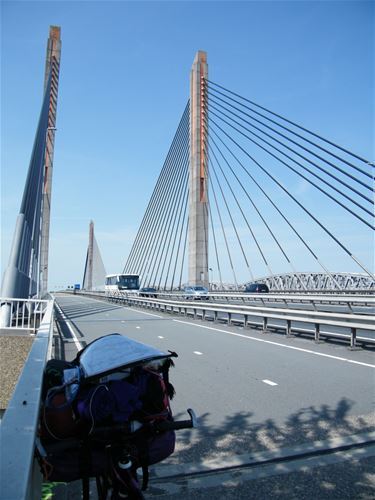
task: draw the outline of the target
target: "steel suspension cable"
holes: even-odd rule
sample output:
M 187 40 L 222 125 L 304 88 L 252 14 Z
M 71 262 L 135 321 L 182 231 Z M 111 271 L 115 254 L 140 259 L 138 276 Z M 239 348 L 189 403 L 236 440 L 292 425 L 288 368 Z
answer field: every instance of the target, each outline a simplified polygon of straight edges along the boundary
M 337 181 L 352 191 L 371 204 L 373 204 L 373 200 L 362 193 L 325 169 L 308 158 L 289 147 L 252 124 L 248 124 L 252 127 L 255 128 L 271 139 L 280 144 L 285 148 L 306 161 Z M 306 167 L 304 167 L 299 163 L 298 163 L 290 157 L 284 152 L 278 148 L 250 130 L 233 118 L 215 107 L 211 103 L 211 107 L 218 111 L 251 134 L 253 135 L 296 163 L 306 169 Z M 242 133 L 242 135 L 252 142 L 253 142 L 263 149 L 265 149 L 261 146 L 252 139 Z M 361 185 L 372 191 L 371 187 L 362 182 L 357 180 Z M 232 112 L 230 113 L 241 119 L 247 123 L 248 122 Z M 225 109 L 223 106 L 219 106 Z M 348 176 L 353 178 L 353 176 Z
M 184 188 L 184 192 L 181 194 L 181 198 L 179 211 L 177 220 L 175 222 L 175 228 L 173 232 L 173 239 L 172 246 L 170 247 L 172 235 L 171 232 L 171 237 L 169 241 L 168 246 L 170 249 L 170 257 L 166 273 L 164 287 L 165 291 L 167 288 L 167 284 L 172 263 L 175 252 L 175 248 L 177 237 L 179 231 L 180 225 L 183 226 L 183 218 L 181 219 L 183 212 L 186 216 L 186 211 L 187 199 L 186 195 L 187 191 L 187 183 Z M 177 252 L 178 254 L 178 247 Z
M 146 229 L 146 237 L 140 257 L 139 272 L 141 275 L 151 262 L 150 258 L 153 253 L 153 249 L 156 244 L 156 236 L 158 233 L 161 219 L 167 207 L 165 202 L 166 194 L 170 188 L 170 186 L 174 179 L 177 171 L 177 163 L 175 159 L 178 155 L 181 141 L 184 134 L 183 131 L 186 126 L 186 120 L 188 115 L 185 108 L 184 114 L 174 138 L 173 143 L 168 153 L 166 161 L 166 174 L 155 202 L 148 225 Z M 141 278 L 146 280 L 146 276 Z
M 333 283 L 340 289 L 340 285 L 338 283 L 334 278 L 326 266 L 323 264 L 315 253 L 305 240 L 294 227 L 293 225 L 278 207 L 271 198 L 256 180 L 248 171 L 242 163 L 227 145 L 215 131 L 211 127 L 210 129 L 240 166 L 250 178 L 275 209 L 287 224 L 313 257 L 319 265 L 331 278 Z M 211 118 L 210 121 L 222 131 L 222 130 Z M 234 175 L 236 175 L 231 167 L 229 167 Z M 233 140 L 228 136 L 232 141 L 236 144 L 234 140 Z
M 166 191 L 165 196 L 168 200 L 168 205 L 164 213 L 162 224 L 164 224 L 164 231 L 160 234 L 156 245 L 157 251 L 154 260 L 154 264 L 150 276 L 150 281 L 154 280 L 156 282 L 165 249 L 166 242 L 168 237 L 171 222 L 176 204 L 178 200 L 178 195 L 184 185 L 184 178 L 187 174 L 186 161 L 187 137 L 187 125 L 180 143 L 178 155 L 175 161 L 177 168 L 177 185 L 176 185 L 172 196 L 170 190 Z M 162 279 L 162 274 L 160 274 L 159 287 Z M 155 278 L 152 277 L 155 270 Z M 167 256 L 168 250 L 166 251 L 165 257 Z
M 301 139 L 305 141 L 335 158 L 351 167 L 362 174 L 368 177 L 373 178 L 370 174 L 364 170 L 332 152 L 318 144 L 310 140 L 306 137 L 296 132 L 261 113 L 240 102 L 232 97 L 225 94 L 207 84 L 207 88 L 212 90 L 216 93 L 221 95 L 227 99 L 239 105 L 272 123 Z M 233 107 L 250 118 L 256 121 L 269 129 L 274 130 L 252 116 L 240 109 L 234 106 Z M 216 98 L 228 104 L 227 102 L 220 98 L 215 94 L 210 94 L 215 96 Z M 278 134 L 280 132 L 274 131 Z
M 164 196 L 168 199 L 167 203 L 164 203 L 164 209 L 163 214 L 159 217 L 159 221 L 157 229 L 157 237 L 152 254 L 150 264 L 147 270 L 147 275 L 149 275 L 149 282 L 151 282 L 153 278 L 155 270 L 155 266 L 157 266 L 155 277 L 156 278 L 160 264 L 159 253 L 160 255 L 160 241 L 163 241 L 165 232 L 160 232 L 160 227 L 164 222 L 165 220 L 169 221 L 169 212 L 171 211 L 175 197 L 170 196 L 171 191 L 175 193 L 176 188 L 174 181 L 177 177 L 177 185 L 180 185 L 183 172 L 183 165 L 181 165 L 181 159 L 182 151 L 184 151 L 184 145 L 186 146 L 188 134 L 188 120 L 185 120 L 185 124 L 179 144 L 177 155 L 173 161 L 175 163 L 176 173 L 165 192 Z
M 162 280 L 165 266 L 168 254 L 170 250 L 170 245 L 173 233 L 173 229 L 175 225 L 176 221 L 175 213 L 181 209 L 182 202 L 183 198 L 182 194 L 183 190 L 187 188 L 187 182 L 189 170 L 189 165 L 188 161 L 189 155 L 189 146 L 188 141 L 185 145 L 185 152 L 182 152 L 181 166 L 181 170 L 182 174 L 181 179 L 178 190 L 176 188 L 174 202 L 172 203 L 172 207 L 169 218 L 167 232 L 161 253 L 161 258 L 164 253 L 164 261 L 160 273 L 160 277 L 158 286 L 159 288 Z
M 268 230 L 271 236 L 282 253 L 284 257 L 295 273 L 296 271 L 290 259 L 278 240 L 267 222 L 243 185 L 243 184 L 237 176 L 219 147 L 211 135 L 210 140 L 214 145 L 224 160 L 239 184 L 252 205 L 258 214 L 264 224 Z M 258 248 L 259 251 L 264 261 L 271 278 L 274 274 L 270 267 L 258 242 L 241 207 L 240 206 L 231 186 L 221 166 L 216 157 L 215 153 L 212 150 L 212 152 L 227 183 L 232 193 L 244 219 Z
M 211 186 L 211 191 L 214 197 L 215 203 L 216 208 L 220 222 L 221 227 L 224 238 L 225 243 L 229 260 L 236 288 L 237 290 L 238 288 L 238 284 L 234 268 L 232 259 L 231 254 L 228 243 L 225 230 L 222 219 L 216 195 L 210 176 L 208 176 L 209 183 Z
M 277 156 L 249 137 L 244 134 L 242 134 L 249 140 L 265 151 L 299 176 L 304 179 L 329 198 L 363 223 L 372 229 L 375 229 L 375 227 L 332 195 L 326 191 L 310 179 Z M 292 161 L 314 176 L 321 180 L 332 189 L 343 196 L 363 210 L 369 215 L 373 217 L 373 213 L 365 208 L 343 192 L 339 190 L 334 186 L 329 183 L 306 167 L 301 164 L 272 145 L 260 137 L 255 134 L 255 135 L 275 149 L 286 156 Z M 217 117 L 226 123 L 219 115 L 211 111 L 213 115 Z M 234 127 L 236 131 L 239 130 Z M 234 120 L 235 123 L 238 123 Z
M 165 198 L 165 191 L 169 188 L 169 184 L 174 177 L 176 169 L 176 163 L 173 162 L 178 150 L 180 142 L 186 122 L 187 111 L 188 107 L 186 107 L 166 159 L 164 164 L 165 168 L 165 173 L 151 208 L 149 218 L 145 228 L 140 251 L 138 258 L 137 270 L 139 274 L 142 274 L 144 270 L 155 240 L 154 236 L 158 229 L 155 219 L 161 213 L 159 209 L 160 205 Z
M 313 136 L 331 145 L 368 165 L 373 166 L 373 163 L 366 159 L 325 138 L 286 118 L 281 115 L 274 112 L 234 92 L 229 90 L 222 86 L 210 80 L 206 79 L 206 81 L 224 90 L 229 93 L 238 97 L 243 100 L 248 102 L 253 105 L 275 116 Z M 362 173 L 368 174 L 362 171 Z
M 170 290 L 172 291 L 173 289 L 174 282 L 178 259 L 181 249 L 181 245 L 183 230 L 185 223 L 187 223 L 187 208 L 189 196 L 189 189 L 187 185 L 185 196 L 185 198 L 184 209 L 182 219 L 178 242 L 173 271 Z M 186 248 L 182 248 L 182 251 L 185 252 Z M 173 246 L 176 245 L 174 241 Z
M 296 271 L 292 262 L 281 245 L 266 221 L 260 212 L 260 211 L 246 190 L 243 184 L 236 174 L 223 153 L 211 135 L 210 136 L 210 140 L 214 145 L 232 173 L 252 205 L 267 228 L 271 236 L 272 237 L 282 253 L 284 257 L 291 267 L 294 273 Z M 240 209 L 246 224 L 249 229 L 252 236 L 264 261 L 267 269 L 272 277 L 274 276 L 272 271 L 267 261 L 255 235 L 252 230 L 244 213 L 237 200 L 233 192 L 233 194 Z M 225 175 L 219 162 L 217 162 L 224 176 L 231 191 L 232 191 L 230 184 Z M 305 286 L 301 279 L 302 288 L 306 287 Z M 217 135 L 214 130 L 211 131 L 216 135 Z
M 216 241 L 215 228 L 213 222 L 212 212 L 211 209 L 210 204 L 208 204 L 208 209 L 212 232 L 214 245 L 215 251 L 216 259 L 219 275 L 219 279 L 221 287 L 221 290 L 224 290 L 223 282 L 222 279 L 221 268 L 218 255 L 217 243 Z
M 371 278 L 375 279 L 375 277 L 339 240 L 306 208 L 273 176 L 256 160 L 236 141 L 211 119 L 215 126 L 221 130 L 243 153 L 247 156 L 277 185 L 317 224 L 332 239 L 339 245 L 341 249 L 350 256 Z
M 157 182 L 148 205 L 140 227 L 130 253 L 123 272 L 130 272 L 133 267 L 138 271 L 138 263 L 136 264 L 138 257 L 138 250 L 144 237 L 144 234 L 148 235 L 148 229 L 150 217 L 153 211 L 154 206 L 157 205 L 157 200 L 163 185 L 163 183 L 168 173 L 169 159 L 172 152 L 174 150 L 176 138 L 179 133 L 182 119 L 181 119 L 168 153 Z
M 180 164 L 179 162 L 181 147 L 185 134 L 182 129 L 177 147 L 172 158 L 170 158 L 170 163 L 171 171 L 160 200 L 161 200 L 162 210 L 159 210 L 159 205 L 156 209 L 156 218 L 152 225 L 152 231 L 150 231 L 152 244 L 149 246 L 148 251 L 144 260 L 145 269 L 147 269 L 145 280 L 148 276 L 148 287 L 151 283 L 152 279 L 152 275 L 156 265 L 155 254 L 157 251 L 162 233 L 162 229 L 165 218 L 168 216 L 168 212 L 170 208 L 171 199 L 170 194 L 175 186 L 175 182 L 178 177 Z M 185 121 L 184 129 L 186 126 L 186 119 Z
M 181 290 L 182 281 L 182 277 L 184 266 L 186 252 L 187 246 L 187 241 L 189 226 L 189 217 L 187 217 L 186 220 L 186 226 L 184 243 L 183 248 L 181 266 L 180 270 L 179 289 Z
M 154 204 L 148 225 L 145 230 L 145 238 L 142 249 L 142 252 L 140 256 L 140 273 L 141 275 L 147 266 L 150 258 L 150 255 L 156 243 L 155 235 L 158 235 L 159 226 L 156 222 L 158 216 L 161 217 L 166 207 L 165 203 L 166 193 L 170 188 L 170 186 L 174 179 L 177 171 L 177 164 L 174 160 L 178 153 L 180 141 L 182 136 L 182 126 L 183 122 L 181 121 L 178 130 L 178 134 L 175 135 L 174 143 L 168 154 L 166 162 L 166 175 Z M 161 204 L 164 210 L 160 211 L 159 209 Z
M 251 278 L 252 276 L 253 278 L 253 274 L 250 268 L 250 266 L 246 255 L 234 221 L 228 205 L 227 201 L 216 172 L 215 169 L 214 165 L 210 157 L 209 162 L 210 166 L 211 165 L 216 181 L 217 185 L 218 185 L 225 205 L 232 224 L 233 229 L 236 235 L 241 251 L 243 257 L 248 270 Z M 214 154 L 211 148 L 210 150 L 213 154 L 217 162 L 217 159 Z M 211 183 L 213 189 L 213 182 L 212 184 Z

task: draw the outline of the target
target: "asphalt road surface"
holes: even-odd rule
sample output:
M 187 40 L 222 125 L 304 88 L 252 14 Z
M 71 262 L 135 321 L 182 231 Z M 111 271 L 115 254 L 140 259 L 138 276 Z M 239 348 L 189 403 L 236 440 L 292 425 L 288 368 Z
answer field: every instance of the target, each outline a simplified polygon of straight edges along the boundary
M 339 448 L 358 435 L 368 435 L 374 431 L 375 358 L 372 350 L 350 350 L 345 346 L 333 343 L 315 344 L 311 339 L 289 338 L 276 333 L 263 334 L 258 330 L 209 323 L 168 314 L 156 314 L 140 309 L 124 307 L 80 296 L 57 295 L 59 334 L 55 347 L 56 356 L 73 359 L 79 349 L 99 336 L 116 332 L 166 351 L 176 351 L 179 355 L 169 375 L 177 393 L 171 404 L 176 419 L 187 418 L 186 409 L 192 407 L 199 417 L 199 429 L 179 431 L 176 452 L 156 470 L 149 495 L 160 499 L 185 498 L 370 498 L 374 495 L 374 447 L 368 446 L 346 450 Z M 337 448 L 337 453 L 324 454 L 327 464 L 321 456 L 298 457 L 288 462 L 291 469 L 278 469 L 277 465 L 248 466 L 253 456 L 279 457 L 283 453 L 310 453 L 316 443 L 324 440 L 324 447 Z

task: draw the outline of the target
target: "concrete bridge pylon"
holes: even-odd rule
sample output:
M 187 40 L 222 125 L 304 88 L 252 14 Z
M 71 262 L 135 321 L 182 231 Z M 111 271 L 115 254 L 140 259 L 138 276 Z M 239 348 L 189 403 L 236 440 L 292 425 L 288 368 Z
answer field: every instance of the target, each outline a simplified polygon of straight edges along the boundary
M 208 287 L 209 282 L 208 263 L 208 172 L 207 151 L 206 108 L 206 99 L 205 80 L 208 76 L 207 54 L 203 51 L 198 51 L 194 60 L 190 76 L 190 160 L 189 183 L 189 228 L 188 251 L 188 277 L 190 285 L 202 285 Z

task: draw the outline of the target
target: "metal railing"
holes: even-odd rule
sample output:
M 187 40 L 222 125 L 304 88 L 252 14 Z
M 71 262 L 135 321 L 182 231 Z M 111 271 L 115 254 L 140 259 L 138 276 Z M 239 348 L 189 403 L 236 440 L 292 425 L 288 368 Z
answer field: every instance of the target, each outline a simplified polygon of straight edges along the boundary
M 261 293 L 245 293 L 233 292 L 229 293 L 225 292 L 209 292 L 208 294 L 211 300 L 218 300 L 235 301 L 245 303 L 251 301 L 266 303 L 269 302 L 283 302 L 287 307 L 289 303 L 309 303 L 313 306 L 317 304 L 328 304 L 347 305 L 349 308 L 354 305 L 369 306 L 375 307 L 375 297 L 370 295 L 346 294 L 345 295 L 330 293 L 307 293 L 303 292 L 296 293 L 286 292 L 272 293 L 274 292 L 259 294 Z M 167 293 L 163 292 L 157 296 L 174 298 L 175 296 L 179 301 L 184 292 L 174 293 Z
M 6 316 L 6 321 L 1 325 L 1 329 L 10 330 L 27 330 L 31 333 L 36 333 L 37 330 L 46 311 L 49 300 L 33 299 L 17 299 L 4 297 L 0 297 L 0 302 L 1 308 L 7 308 L 8 312 Z
M 224 321 L 229 324 L 236 323 L 242 323 L 246 328 L 252 325 L 261 326 L 263 332 L 267 332 L 269 328 L 284 329 L 287 336 L 297 333 L 313 334 L 314 340 L 318 342 L 324 338 L 330 337 L 344 340 L 348 339 L 352 348 L 356 348 L 358 340 L 363 344 L 375 344 L 375 320 L 374 315 L 348 312 L 331 312 L 312 310 L 294 309 L 290 307 L 282 308 L 269 305 L 249 305 L 245 303 L 239 305 L 231 303 L 215 303 L 210 301 L 172 300 L 161 298 L 163 294 L 158 294 L 158 298 L 148 298 L 140 297 L 133 293 L 119 292 L 114 292 L 105 296 L 90 292 L 84 292 L 85 295 L 125 304 L 148 308 L 156 311 L 181 314 L 185 316 L 199 317 L 203 319 L 211 319 L 215 322 Z M 324 300 L 336 302 L 358 303 L 359 297 L 350 298 L 346 297 L 332 297 Z M 336 331 L 322 331 L 322 326 L 348 330 L 348 334 L 343 334 Z M 371 333 L 369 337 L 357 337 L 357 330 Z M 313 330 L 309 330 L 301 326 L 301 322 L 313 326 Z M 282 324 L 271 324 L 268 320 L 279 320 Z M 363 303 L 369 306 L 369 301 L 366 297 Z M 317 297 L 319 301 L 325 299 Z M 305 295 L 303 300 L 308 300 Z M 269 294 L 265 294 L 270 299 Z
M 285 304 L 286 307 L 293 303 L 310 304 L 313 308 L 318 304 L 341 305 L 346 305 L 350 311 L 353 306 L 372 307 L 375 313 L 375 296 L 366 294 L 343 294 L 345 295 L 324 292 L 320 293 L 316 292 L 312 293 L 291 292 L 277 293 L 255 294 L 235 292 L 213 292 L 211 291 L 207 293 L 211 301 L 219 300 L 221 301 L 245 303 L 252 302 L 259 302 L 265 305 L 268 303 L 277 302 Z M 133 292 L 130 294 L 123 291 L 99 291 L 89 291 L 81 290 L 76 292 L 85 295 L 91 295 L 100 298 L 111 297 L 125 298 L 128 296 L 138 295 Z M 158 299 L 174 299 L 179 301 L 183 300 L 184 292 L 174 291 L 172 292 L 156 291 Z M 67 293 L 73 293 L 68 290 Z
M 306 323 L 314 326 L 314 340 L 320 342 L 322 335 L 341 338 L 350 337 L 350 347 L 355 348 L 358 339 L 363 343 L 375 344 L 375 336 L 357 338 L 357 330 L 375 332 L 375 320 L 374 316 L 363 314 L 329 312 L 295 309 L 288 308 L 284 309 L 267 306 L 256 306 L 225 304 L 216 304 L 208 302 L 194 303 L 187 301 L 181 301 L 177 302 L 158 299 L 146 299 L 129 296 L 126 300 L 129 305 L 137 305 L 143 307 L 152 308 L 165 312 L 175 312 L 186 316 L 191 315 L 195 318 L 200 314 L 201 319 L 207 319 L 207 313 L 211 314 L 211 318 L 216 323 L 219 319 L 229 324 L 241 322 L 246 328 L 252 325 L 259 325 L 259 321 L 255 321 L 256 317 L 262 319 L 262 331 L 266 333 L 268 328 L 284 328 L 287 336 L 291 336 L 292 332 L 302 332 L 307 330 L 296 323 Z M 337 332 L 321 332 L 322 325 L 332 327 L 348 329 L 351 335 L 344 335 Z M 268 320 L 282 320 L 283 324 L 271 325 Z M 226 315 L 226 317 L 219 318 L 219 314 Z M 242 317 L 241 321 L 238 316 Z
M 0 428 L 2 457 L 0 467 L 1 485 L 0 496 L 1 500 L 21 500 L 41 498 L 41 474 L 34 455 L 36 434 L 38 426 L 43 375 L 46 362 L 51 356 L 52 348 L 54 309 L 54 300 L 38 301 L 39 305 L 45 304 L 44 314 L 42 318 L 28 356 L 15 389 L 6 409 Z M 14 302 L 23 302 L 15 298 Z

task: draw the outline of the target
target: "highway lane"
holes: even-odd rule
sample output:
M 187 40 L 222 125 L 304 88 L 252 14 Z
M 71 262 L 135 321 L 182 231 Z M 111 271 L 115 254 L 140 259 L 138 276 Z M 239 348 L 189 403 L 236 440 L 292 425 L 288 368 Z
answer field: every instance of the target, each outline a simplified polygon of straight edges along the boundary
M 213 324 L 166 314 L 155 314 L 139 309 L 123 307 L 79 296 L 57 295 L 57 302 L 66 320 L 59 322 L 64 339 L 63 346 L 67 359 L 72 359 L 80 347 L 100 336 L 116 332 L 165 350 L 174 350 L 180 355 L 170 374 L 178 393 L 172 403 L 173 412 L 181 418 L 188 407 L 193 407 L 200 418 L 199 430 L 179 432 L 177 453 L 169 460 L 192 462 L 214 455 L 221 457 L 262 450 L 268 450 L 328 438 L 366 432 L 374 429 L 373 411 L 375 362 L 373 353 L 369 351 L 349 351 L 346 347 L 332 344 L 318 344 L 299 338 L 288 339 L 272 333 L 265 335 L 256 330 L 245 330 L 240 327 Z

